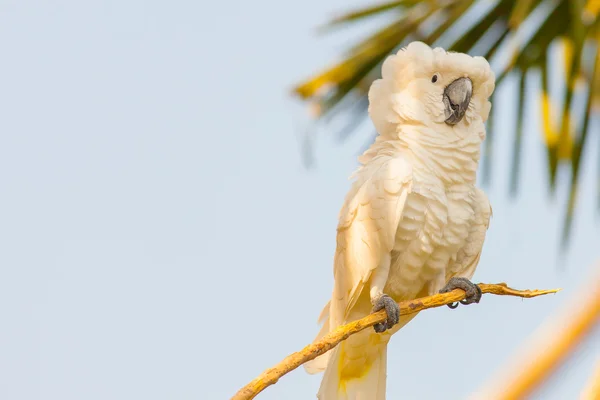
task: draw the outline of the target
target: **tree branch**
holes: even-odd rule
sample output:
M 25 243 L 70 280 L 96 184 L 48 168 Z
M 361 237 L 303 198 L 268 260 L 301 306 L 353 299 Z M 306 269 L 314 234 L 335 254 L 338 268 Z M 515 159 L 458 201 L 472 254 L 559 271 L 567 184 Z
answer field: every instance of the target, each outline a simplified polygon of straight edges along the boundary
M 600 362 L 599 360 L 595 371 L 583 393 L 580 399 L 583 400 L 596 400 L 600 398 Z
M 385 320 L 387 316 L 384 309 L 380 311 L 372 314 L 361 319 L 339 327 L 325 336 L 320 340 L 307 346 L 300 351 L 290 354 L 274 367 L 266 370 L 260 375 L 236 393 L 230 400 L 251 400 L 267 387 L 275 383 L 284 375 L 305 363 L 325 353 L 350 336 Z M 447 293 L 434 295 L 409 301 L 399 303 L 400 315 L 405 315 L 415 313 L 425 309 L 438 307 L 465 299 L 465 292 L 459 288 Z M 510 288 L 504 283 L 497 284 L 478 284 L 483 293 L 514 296 L 525 298 L 529 298 L 557 292 L 561 289 L 543 290 L 517 290 Z

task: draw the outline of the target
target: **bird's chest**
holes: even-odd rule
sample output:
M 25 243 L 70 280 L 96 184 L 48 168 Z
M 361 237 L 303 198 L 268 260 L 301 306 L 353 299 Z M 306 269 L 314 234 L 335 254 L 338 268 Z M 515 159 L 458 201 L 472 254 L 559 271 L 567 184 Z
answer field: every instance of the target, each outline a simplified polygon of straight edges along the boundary
M 422 288 L 424 284 L 439 280 L 443 281 L 448 270 L 456 259 L 457 253 L 465 244 L 469 231 L 474 219 L 473 198 L 473 185 L 461 185 L 448 188 L 440 185 L 436 186 L 422 187 L 416 185 L 408 196 L 404 211 L 397 230 L 388 280 L 388 289 L 404 297 L 412 297 L 417 293 L 407 293 Z

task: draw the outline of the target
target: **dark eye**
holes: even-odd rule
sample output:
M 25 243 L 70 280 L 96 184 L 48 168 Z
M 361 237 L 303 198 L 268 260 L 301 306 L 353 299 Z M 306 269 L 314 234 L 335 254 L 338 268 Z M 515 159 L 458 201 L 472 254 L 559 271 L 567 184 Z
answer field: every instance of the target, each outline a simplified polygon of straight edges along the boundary
M 438 75 L 436 74 L 431 78 L 431 82 L 434 83 L 436 83 L 438 79 Z

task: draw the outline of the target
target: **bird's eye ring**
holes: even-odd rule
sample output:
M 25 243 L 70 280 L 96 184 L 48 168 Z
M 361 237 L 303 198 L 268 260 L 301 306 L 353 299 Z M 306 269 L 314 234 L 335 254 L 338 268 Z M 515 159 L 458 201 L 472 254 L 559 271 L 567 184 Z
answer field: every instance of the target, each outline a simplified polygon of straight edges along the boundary
M 438 74 L 436 74 L 431 78 L 431 82 L 433 83 L 436 83 L 438 79 Z

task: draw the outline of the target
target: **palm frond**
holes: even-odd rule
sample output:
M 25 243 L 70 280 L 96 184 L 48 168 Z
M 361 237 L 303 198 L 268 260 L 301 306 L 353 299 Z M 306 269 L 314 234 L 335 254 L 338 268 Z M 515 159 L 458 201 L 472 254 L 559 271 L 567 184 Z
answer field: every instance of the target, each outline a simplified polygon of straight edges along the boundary
M 448 50 L 485 56 L 493 65 L 499 65 L 497 72 L 497 86 L 515 71 L 519 78 L 518 109 L 513 148 L 510 194 L 518 193 L 519 161 L 521 157 L 524 119 L 523 106 L 526 99 L 526 77 L 538 72 L 541 80 L 541 94 L 535 100 L 539 101 L 542 112 L 542 141 L 547 150 L 548 181 L 551 193 L 556 189 L 557 171 L 562 168 L 571 168 L 571 179 L 563 232 L 563 244 L 568 242 L 576 201 L 577 185 L 590 130 L 591 115 L 600 110 L 600 82 L 597 71 L 598 55 L 586 68 L 586 46 L 596 48 L 600 38 L 598 32 L 600 0 L 498 0 L 490 6 L 485 0 L 400 0 L 380 3 L 340 15 L 326 25 L 327 29 L 349 24 L 356 24 L 373 17 L 389 14 L 393 21 L 347 49 L 339 62 L 295 86 L 294 93 L 317 109 L 317 119 L 324 119 L 334 114 L 366 118 L 368 88 L 379 75 L 381 64 L 389 54 L 413 40 L 420 40 L 432 45 L 446 42 Z M 555 99 L 551 96 L 548 83 L 550 71 L 555 71 L 550 61 L 558 44 L 563 44 L 565 66 L 564 91 Z M 493 156 L 493 125 L 489 123 L 488 139 L 484 149 L 483 176 L 485 182 L 490 176 L 490 161 Z M 578 119 L 573 99 L 580 90 L 587 90 L 585 109 L 582 117 Z M 352 117 L 340 134 L 340 138 L 347 137 L 359 121 Z M 561 106 L 557 122 L 553 118 L 554 101 Z M 479 17 L 467 19 L 463 16 L 478 13 Z
M 334 18 L 327 24 L 322 29 L 328 29 L 340 26 L 340 25 L 356 21 L 361 21 L 368 17 L 381 14 L 393 10 L 398 10 L 404 7 L 408 7 L 416 5 L 420 1 L 416 0 L 402 0 L 398 1 L 387 2 L 364 8 L 346 13 Z
M 493 157 L 493 147 L 495 130 L 494 129 L 494 123 L 495 119 L 496 109 L 492 106 L 488 119 L 487 124 L 486 135 L 486 139 L 483 144 L 484 152 L 483 150 L 482 169 L 482 181 L 484 185 L 489 185 L 491 178 L 491 168 Z M 495 92 L 490 99 L 493 105 L 496 97 Z
M 515 135 L 512 157 L 510 181 L 510 195 L 514 196 L 517 194 L 518 186 L 518 181 L 520 174 L 520 167 L 524 119 L 525 97 L 527 70 L 521 70 L 519 78 L 519 93 L 517 103 L 517 117 Z
M 586 97 L 585 110 L 582 127 L 574 147 L 571 163 L 571 180 L 568 203 L 563 232 L 563 244 L 566 244 L 570 235 L 574 211 L 576 202 L 580 172 L 582 152 L 587 142 L 593 97 L 593 88 L 600 79 L 600 49 L 596 45 L 596 55 L 591 79 L 591 83 Z

